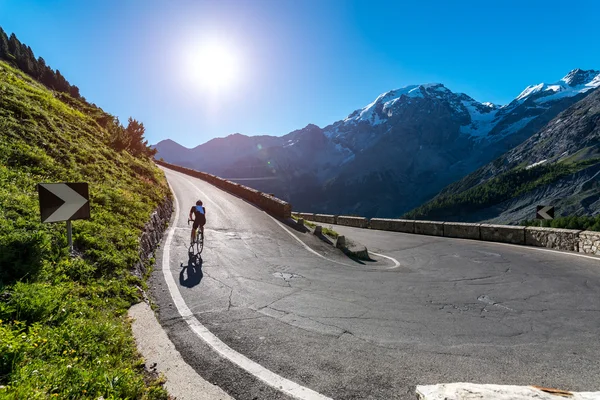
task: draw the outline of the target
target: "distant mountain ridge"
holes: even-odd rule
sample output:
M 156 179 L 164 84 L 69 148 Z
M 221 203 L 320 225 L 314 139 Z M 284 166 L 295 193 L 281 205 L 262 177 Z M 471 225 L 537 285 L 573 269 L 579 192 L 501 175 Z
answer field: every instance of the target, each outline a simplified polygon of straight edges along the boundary
M 465 176 L 523 142 L 563 111 L 600 86 L 600 71 L 575 69 L 556 83 L 532 85 L 526 88 L 509 104 L 502 106 L 479 102 L 465 94 L 453 92 L 440 83 L 413 85 L 383 93 L 368 105 L 351 113 L 344 119 L 322 128 L 311 125 L 281 137 L 265 136 L 250 137 L 238 134 L 212 140 L 186 152 L 172 153 L 173 143 L 157 143 L 157 158 L 231 178 L 251 178 L 270 177 L 268 181 L 253 181 L 252 185 L 260 190 L 272 192 L 292 202 L 295 208 L 305 211 L 360 214 L 368 216 L 393 217 L 404 213 L 433 197 L 445 186 Z
M 424 219 L 486 221 L 498 223 L 518 223 L 526 219 L 533 219 L 536 205 L 550 204 L 556 207 L 557 216 L 586 215 L 600 215 L 600 89 L 595 89 L 591 94 L 561 113 L 543 128 L 528 139 L 492 162 L 445 188 L 435 198 L 407 214 L 406 217 Z

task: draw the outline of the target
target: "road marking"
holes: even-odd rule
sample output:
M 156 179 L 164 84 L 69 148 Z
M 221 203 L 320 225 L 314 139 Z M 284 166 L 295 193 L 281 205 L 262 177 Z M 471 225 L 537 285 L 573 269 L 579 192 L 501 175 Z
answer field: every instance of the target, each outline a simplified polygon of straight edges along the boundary
M 378 253 L 377 253 L 370 251 L 368 251 L 372 254 L 382 257 L 392 260 L 395 264 L 395 266 L 389 269 L 391 269 L 396 268 L 400 266 L 400 264 L 395 258 Z
M 289 234 L 307 249 L 307 250 L 321 258 L 331 262 L 345 266 L 354 268 L 356 266 L 343 263 L 326 257 L 311 248 L 295 235 L 276 219 L 270 215 L 265 212 L 265 215 L 269 216 L 274 221 Z M 227 214 L 224 210 L 219 207 L 217 203 L 208 197 L 205 193 L 195 186 L 193 182 L 184 176 L 180 177 L 189 183 L 200 193 L 204 196 L 220 210 L 223 214 Z M 392 260 L 396 266 L 388 269 L 393 269 L 399 267 L 400 263 L 395 259 L 391 257 L 376 253 L 372 252 L 370 253 Z
M 333 260 L 326 257 L 311 248 L 305 243 L 295 235 L 282 224 L 277 219 L 266 213 L 264 214 L 268 216 L 269 217 L 275 222 L 291 236 L 296 240 L 306 249 L 310 252 L 321 258 L 331 262 L 350 267 L 354 267 L 352 265 L 346 264 L 339 261 Z
M 270 215 L 265 213 L 268 216 L 274 221 L 289 234 L 301 244 L 309 251 L 314 254 L 328 261 L 350 267 L 354 267 L 356 266 L 346 264 L 335 260 L 330 259 L 322 255 L 311 248 L 305 243 L 295 235 L 292 232 L 276 219 Z M 394 262 L 395 266 L 389 269 L 397 268 L 401 265 L 395 258 L 391 257 L 381 254 L 369 251 L 369 253 L 389 259 Z
M 519 249 L 540 251 L 547 252 L 569 256 L 573 256 L 585 258 L 597 261 L 600 261 L 600 256 L 589 255 L 572 252 L 565 251 L 554 249 L 550 249 L 524 245 L 508 243 L 488 241 L 479 240 L 471 239 L 463 239 L 444 237 L 439 237 L 443 239 L 465 241 L 481 244 L 499 245 L 513 247 Z M 400 232 L 377 230 L 373 230 L 376 231 L 394 233 L 402 235 L 426 236 L 428 235 L 420 235 L 412 233 L 404 233 Z M 355 229 L 361 229 L 360 227 Z
M 200 189 L 190 180 L 186 178 L 182 177 L 184 180 L 188 182 L 191 186 L 203 196 L 218 209 L 224 214 L 227 215 L 227 213 L 220 207 L 218 203 L 214 201 L 204 192 Z
M 199 322 L 185 302 L 182 296 L 170 270 L 169 259 L 170 261 L 170 248 L 175 229 L 172 225 L 168 231 L 163 253 L 162 266 L 163 274 L 170 293 L 178 312 L 187 323 L 195 334 L 203 340 L 219 354 L 254 376 L 268 385 L 296 399 L 303 400 L 333 400 L 321 394 L 278 375 L 232 349 L 223 342 Z M 173 188 L 169 185 L 174 195 L 175 213 L 174 221 L 177 222 L 179 218 L 179 204 Z

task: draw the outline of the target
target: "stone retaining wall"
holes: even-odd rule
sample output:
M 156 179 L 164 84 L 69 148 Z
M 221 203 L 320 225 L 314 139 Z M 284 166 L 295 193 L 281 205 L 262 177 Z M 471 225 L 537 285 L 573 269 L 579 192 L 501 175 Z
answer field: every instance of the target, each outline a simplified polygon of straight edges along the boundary
M 361 217 L 342 216 L 338 216 L 337 219 L 337 224 L 341 225 L 348 226 L 363 228 L 367 228 L 369 225 L 369 221 L 367 218 Z
M 299 213 L 299 218 L 301 218 L 305 220 L 306 221 L 314 221 L 315 215 L 316 214 L 310 213 Z
M 443 233 L 445 237 L 461 238 L 468 239 L 473 239 L 478 240 L 481 238 L 480 229 L 480 224 L 466 223 L 449 222 L 445 222 L 443 228 Z
M 579 236 L 580 230 L 558 229 L 552 228 L 530 227 L 525 228 L 525 245 L 551 248 L 569 251 L 579 251 Z
M 337 216 L 333 215 L 319 214 L 314 214 L 314 221 L 317 222 L 323 223 L 336 224 L 337 220 Z
M 415 221 L 409 220 L 394 219 L 390 219 L 372 218 L 369 225 L 371 229 L 391 231 L 409 233 L 415 233 Z
M 508 243 L 523 245 L 525 245 L 525 227 L 521 226 L 508 226 L 504 225 L 482 224 L 480 226 L 481 240 L 488 241 Z
M 238 196 L 254 204 L 260 208 L 280 218 L 287 218 L 291 217 L 291 205 L 284 201 L 268 194 L 263 193 L 256 190 L 237 183 L 232 182 L 210 174 L 179 166 L 164 162 L 165 161 L 154 160 L 156 164 L 160 165 L 165 167 L 206 181 L 228 192 Z
M 145 224 L 143 232 L 139 239 L 139 260 L 132 266 L 132 273 L 141 279 L 146 273 L 146 261 L 150 259 L 161 240 L 170 220 L 173 209 L 173 204 L 172 199 L 168 197 L 157 207 L 151 215 L 149 221 Z
M 314 221 L 321 218 L 319 222 L 323 222 L 355 227 L 389 231 L 458 238 L 464 238 L 487 241 L 552 248 L 567 251 L 578 251 L 582 253 L 600 255 L 600 232 L 547 228 L 503 225 L 462 223 L 433 221 L 418 221 L 395 219 L 374 218 L 370 220 L 362 217 L 338 216 L 301 213 L 293 213 L 299 217 Z M 331 222 L 331 217 L 335 218 L 335 222 Z
M 588 231 L 584 231 L 579 233 L 579 252 L 589 254 L 600 255 L 600 232 Z
M 415 233 L 416 234 L 428 235 L 435 236 L 444 236 L 444 222 L 428 221 L 414 221 Z

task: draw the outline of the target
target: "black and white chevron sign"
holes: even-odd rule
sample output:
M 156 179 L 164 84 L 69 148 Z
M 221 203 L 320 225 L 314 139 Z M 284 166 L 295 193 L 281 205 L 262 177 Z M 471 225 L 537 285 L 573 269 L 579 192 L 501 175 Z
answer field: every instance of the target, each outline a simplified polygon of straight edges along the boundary
M 536 219 L 550 220 L 554 219 L 554 213 L 555 211 L 553 206 L 537 206 L 536 217 Z
M 41 221 L 45 223 L 54 222 L 67 221 L 79 219 L 90 219 L 89 191 L 87 183 L 39 183 L 38 187 Z

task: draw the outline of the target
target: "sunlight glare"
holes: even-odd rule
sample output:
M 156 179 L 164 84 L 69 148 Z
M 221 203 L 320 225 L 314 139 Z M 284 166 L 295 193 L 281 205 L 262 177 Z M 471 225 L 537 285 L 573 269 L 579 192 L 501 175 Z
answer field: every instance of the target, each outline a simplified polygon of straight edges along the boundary
M 214 42 L 207 43 L 196 49 L 191 56 L 191 76 L 195 83 L 206 89 L 213 91 L 221 91 L 234 85 L 238 77 L 238 61 L 232 49 L 221 43 Z

